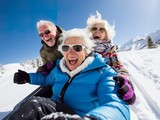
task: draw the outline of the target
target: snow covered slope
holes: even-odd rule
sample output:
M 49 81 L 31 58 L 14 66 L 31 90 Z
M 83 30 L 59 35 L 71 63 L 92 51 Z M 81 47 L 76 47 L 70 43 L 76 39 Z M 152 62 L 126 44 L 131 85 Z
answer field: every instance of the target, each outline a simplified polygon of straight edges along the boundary
M 123 52 L 119 53 L 120 58 L 123 63 L 130 73 L 132 77 L 132 81 L 134 85 L 137 97 L 137 100 L 135 104 L 131 106 L 130 106 L 132 114 L 132 120 L 137 120 L 135 119 L 142 120 L 158 120 L 160 117 L 160 101 L 159 103 L 160 97 L 160 56 L 159 58 L 160 52 L 160 46 L 159 48 L 153 49 L 147 50 L 149 49 L 143 50 L 142 50 Z

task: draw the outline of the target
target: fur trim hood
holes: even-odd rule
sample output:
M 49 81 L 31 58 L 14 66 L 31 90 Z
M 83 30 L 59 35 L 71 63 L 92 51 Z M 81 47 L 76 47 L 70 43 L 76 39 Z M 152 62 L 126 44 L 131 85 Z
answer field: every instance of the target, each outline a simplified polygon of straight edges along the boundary
M 78 67 L 76 69 L 72 71 L 70 71 L 66 65 L 66 63 L 64 57 L 61 59 L 60 63 L 60 67 L 62 71 L 62 72 L 66 72 L 70 77 L 72 77 L 78 73 L 83 70 L 90 64 L 93 62 L 94 58 L 93 56 L 88 56 L 90 57 L 86 58 L 84 62 Z

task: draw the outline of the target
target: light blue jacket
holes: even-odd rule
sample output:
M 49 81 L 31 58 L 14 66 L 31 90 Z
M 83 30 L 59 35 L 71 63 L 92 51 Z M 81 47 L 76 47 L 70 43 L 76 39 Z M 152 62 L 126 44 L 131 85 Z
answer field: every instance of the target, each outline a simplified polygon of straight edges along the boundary
M 128 106 L 127 106 L 123 100 L 118 97 L 117 88 L 118 87 L 116 83 L 113 79 L 112 77 L 116 75 L 115 71 L 110 67 L 105 64 L 104 60 L 99 54 L 95 54 L 94 56 L 95 58 L 91 64 L 86 68 L 74 76 L 71 83 L 67 89 L 64 96 L 64 103 L 74 110 L 78 115 L 83 116 L 88 115 L 95 116 L 101 119 L 102 120 L 129 120 L 130 118 L 130 114 Z M 61 90 L 66 82 L 70 79 L 71 79 L 67 73 L 62 72 L 59 66 L 59 61 L 57 61 L 57 63 L 55 67 L 48 76 L 45 76 L 40 73 L 30 73 L 30 83 L 33 84 L 45 86 L 52 86 L 53 93 L 54 93 L 51 99 L 54 100 L 59 100 L 59 97 Z

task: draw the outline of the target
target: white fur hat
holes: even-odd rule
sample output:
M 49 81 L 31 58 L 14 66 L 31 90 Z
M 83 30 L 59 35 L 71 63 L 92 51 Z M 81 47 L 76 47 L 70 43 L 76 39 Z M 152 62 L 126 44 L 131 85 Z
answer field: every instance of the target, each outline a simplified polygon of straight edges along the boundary
M 112 40 L 114 38 L 115 34 L 115 24 L 114 24 L 111 26 L 108 22 L 107 20 L 103 20 L 101 17 L 101 14 L 97 11 L 96 10 L 96 15 L 91 15 L 87 20 L 87 29 L 90 31 L 92 27 L 96 24 L 103 24 L 104 25 L 107 32 L 108 40 Z

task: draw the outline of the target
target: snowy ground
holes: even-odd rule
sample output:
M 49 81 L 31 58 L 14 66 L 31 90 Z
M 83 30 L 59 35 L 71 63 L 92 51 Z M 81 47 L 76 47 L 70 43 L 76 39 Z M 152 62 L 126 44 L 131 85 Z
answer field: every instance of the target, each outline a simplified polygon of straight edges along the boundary
M 135 104 L 131 106 L 130 105 L 131 116 L 131 120 L 156 120 L 160 119 L 160 101 L 159 103 L 160 97 L 160 46 L 159 48 L 148 50 L 131 51 L 127 52 L 120 52 L 119 55 L 121 60 L 124 64 L 130 73 L 132 77 L 132 81 L 135 88 L 135 91 L 137 96 L 137 100 Z M 13 84 L 13 75 L 15 71 L 19 68 L 24 69 L 18 64 L 12 64 L 10 65 L 5 67 L 5 68 L 9 67 L 7 71 L 5 71 L 5 74 L 0 74 L 0 90 L 1 88 L 0 94 L 1 98 L 0 99 L 0 119 L 1 119 L 12 110 L 15 105 L 32 91 L 38 87 L 36 86 L 35 86 L 27 84 L 23 85 L 19 85 Z M 36 70 L 34 69 L 30 69 L 29 66 L 27 70 L 25 67 L 25 70 L 29 72 L 34 71 Z
M 123 52 L 119 53 L 120 58 L 123 63 L 130 73 L 132 77 L 132 81 L 134 85 L 137 98 L 137 100 L 135 104 L 131 106 L 130 105 L 131 111 L 131 119 L 134 120 L 138 119 L 139 120 L 159 120 L 160 118 L 160 101 L 159 103 L 160 97 L 160 52 L 160 46 L 159 48 L 150 50 L 143 50 L 135 51 Z
M 5 70 L 3 70 L 4 74 L 0 74 L 0 105 L 0 120 L 5 116 L 11 111 L 12 111 L 13 107 L 20 101 L 33 91 L 33 90 L 37 88 L 39 86 L 35 86 L 27 84 L 20 85 L 16 84 L 13 83 L 13 76 L 15 72 L 17 72 L 18 69 L 21 69 L 30 72 L 34 72 L 36 70 L 29 66 L 22 67 L 19 63 L 13 63 L 15 64 L 11 64 L 5 65 L 3 66 Z

